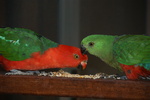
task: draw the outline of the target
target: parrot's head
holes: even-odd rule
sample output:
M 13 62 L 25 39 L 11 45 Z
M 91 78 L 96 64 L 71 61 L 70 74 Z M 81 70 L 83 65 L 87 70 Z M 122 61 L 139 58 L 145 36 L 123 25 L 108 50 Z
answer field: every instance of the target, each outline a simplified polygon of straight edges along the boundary
M 72 46 L 64 45 L 59 45 L 57 49 L 58 50 L 57 57 L 58 55 L 57 59 L 59 59 L 56 61 L 60 61 L 62 65 L 62 67 L 78 67 L 79 65 L 82 66 L 82 69 L 85 69 L 87 64 L 88 58 L 89 57 L 85 54 L 82 54 L 80 48 Z
M 93 55 L 100 57 L 107 49 L 107 46 L 109 46 L 111 39 L 112 41 L 112 37 L 113 37 L 114 40 L 114 37 L 113 36 L 108 35 L 90 35 L 86 37 L 81 41 L 81 50 L 82 54 L 86 54 L 84 53 L 88 52 Z

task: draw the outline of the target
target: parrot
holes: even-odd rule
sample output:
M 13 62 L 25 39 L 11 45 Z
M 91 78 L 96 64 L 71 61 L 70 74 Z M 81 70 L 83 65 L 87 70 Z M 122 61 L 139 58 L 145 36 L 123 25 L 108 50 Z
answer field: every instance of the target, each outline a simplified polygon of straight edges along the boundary
M 90 54 L 95 56 L 99 58 L 103 61 L 110 66 L 119 70 L 125 73 L 127 79 L 132 80 L 137 80 L 148 77 L 150 76 L 150 36 L 142 35 L 109 35 L 95 34 L 91 34 L 93 35 L 89 35 L 81 40 L 81 49 L 83 54 L 86 54 L 86 52 L 90 53 Z
M 16 70 L 22 71 L 20 70 L 27 71 L 33 71 L 45 69 L 54 68 L 73 68 L 79 66 L 77 65 L 81 65 L 84 70 L 86 67 L 88 58 L 86 54 L 82 54 L 80 48 L 72 46 L 61 44 L 59 44 L 50 40 L 43 36 L 31 30 L 23 28 L 14 28 L 7 27 L 3 28 L 0 28 L 0 64 L 4 70 L 9 71 L 15 74 Z

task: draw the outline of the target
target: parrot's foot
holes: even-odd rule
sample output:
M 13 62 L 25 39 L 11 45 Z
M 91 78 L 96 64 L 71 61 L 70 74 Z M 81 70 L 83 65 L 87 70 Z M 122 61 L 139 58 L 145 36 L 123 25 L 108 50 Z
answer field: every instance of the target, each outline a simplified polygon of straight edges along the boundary
M 52 72 L 48 72 L 48 73 L 44 71 L 40 72 L 42 73 L 38 73 L 38 76 L 50 76 L 54 74 Z
M 150 80 L 150 76 L 148 76 L 147 79 Z
M 125 76 L 116 76 L 116 79 L 121 80 L 127 80 L 127 77 Z
M 23 72 L 19 70 L 14 70 L 16 69 L 12 70 L 9 70 L 11 71 L 4 74 L 7 75 L 30 75 L 39 74 L 41 72 L 37 71 L 29 71 Z
M 140 79 L 145 80 L 150 80 L 150 76 L 144 77 L 140 76 Z

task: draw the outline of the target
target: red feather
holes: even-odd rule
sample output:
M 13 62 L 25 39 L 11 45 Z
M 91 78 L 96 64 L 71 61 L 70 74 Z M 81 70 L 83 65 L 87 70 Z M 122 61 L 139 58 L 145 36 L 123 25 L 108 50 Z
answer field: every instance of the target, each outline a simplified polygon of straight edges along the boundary
M 58 47 L 52 48 L 51 48 L 47 50 L 42 54 L 40 52 L 36 52 L 32 54 L 31 58 L 26 59 L 21 61 L 11 61 L 7 59 L 2 56 L 0 56 L 0 63 L 3 65 L 4 69 L 8 71 L 13 69 L 28 70 L 36 70 L 52 68 L 57 68 L 72 67 L 76 67 L 83 61 L 85 61 L 85 64 L 88 59 L 87 55 L 82 55 L 79 48 L 65 45 L 59 45 Z M 78 59 L 74 58 L 74 54 L 76 54 L 80 56 Z M 82 66 L 85 67 L 87 66 Z
M 132 65 L 128 65 L 120 64 L 128 79 L 133 79 L 131 80 L 139 79 L 140 76 L 146 77 L 150 75 L 150 71 L 146 70 L 144 67 Z

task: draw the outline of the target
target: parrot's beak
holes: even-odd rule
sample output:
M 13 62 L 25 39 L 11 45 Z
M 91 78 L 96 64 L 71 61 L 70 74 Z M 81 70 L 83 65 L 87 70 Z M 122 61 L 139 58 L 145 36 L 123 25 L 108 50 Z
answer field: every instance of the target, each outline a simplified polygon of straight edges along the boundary
M 85 69 L 87 65 L 87 61 L 82 61 L 80 65 L 79 64 L 78 69 L 80 69 L 84 70 Z
M 80 48 L 82 54 L 87 54 L 87 50 L 86 49 L 82 44 Z

